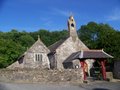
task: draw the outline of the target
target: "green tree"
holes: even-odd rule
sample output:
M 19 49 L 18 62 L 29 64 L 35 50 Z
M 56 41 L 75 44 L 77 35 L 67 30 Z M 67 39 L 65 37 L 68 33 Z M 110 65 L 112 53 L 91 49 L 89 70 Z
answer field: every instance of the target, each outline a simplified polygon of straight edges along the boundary
M 98 24 L 94 22 L 90 22 L 86 25 L 80 26 L 82 27 L 78 30 L 79 38 L 91 49 L 105 49 L 103 50 L 110 54 L 114 56 L 114 60 L 116 60 L 120 58 L 119 54 L 120 52 L 119 47 L 120 49 L 120 42 L 119 37 L 120 39 L 120 34 L 119 34 L 120 32 L 115 30 L 107 24 Z
M 16 43 L 12 40 L 10 40 L 0 39 L 0 68 L 3 68 L 16 61 L 17 59 L 20 55 L 21 54 L 25 51 L 24 49 L 20 44 Z
M 32 37 L 28 34 L 24 34 L 26 35 L 22 35 L 19 37 L 17 42 L 19 42 L 22 46 L 26 47 L 30 47 L 35 41 L 33 37 Z

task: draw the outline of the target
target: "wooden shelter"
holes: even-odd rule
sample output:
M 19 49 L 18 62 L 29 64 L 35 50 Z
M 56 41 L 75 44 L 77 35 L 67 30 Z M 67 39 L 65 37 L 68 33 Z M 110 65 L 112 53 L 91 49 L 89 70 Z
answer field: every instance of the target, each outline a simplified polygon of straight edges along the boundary
M 81 64 L 81 66 L 83 70 L 84 76 L 84 80 L 86 80 L 86 72 L 85 74 L 86 65 L 85 60 L 88 59 L 94 59 L 99 61 L 101 65 L 102 71 L 101 69 L 102 73 L 103 79 L 106 80 L 106 72 L 105 63 L 107 59 L 108 58 L 112 58 L 114 57 L 108 54 L 102 50 L 81 50 L 83 51 L 76 52 L 70 55 L 64 62 L 64 63 L 68 63 L 73 61 L 77 59 L 79 59 L 79 60 Z

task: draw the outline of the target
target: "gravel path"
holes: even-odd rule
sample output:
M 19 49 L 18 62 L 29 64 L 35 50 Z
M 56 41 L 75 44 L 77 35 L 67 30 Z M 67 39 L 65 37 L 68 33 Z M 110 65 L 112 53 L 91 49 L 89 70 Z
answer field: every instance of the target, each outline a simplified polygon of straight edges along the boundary
M 101 82 L 97 83 L 99 82 L 94 82 L 90 84 L 86 84 L 76 85 L 77 86 L 73 85 L 70 85 L 66 84 L 68 85 L 63 84 L 65 85 L 61 84 L 60 85 L 46 84 L 48 85 L 42 84 L 26 84 L 12 83 L 2 83 L 1 81 L 0 86 L 0 90 L 120 90 L 120 82 L 113 83 L 111 82 Z

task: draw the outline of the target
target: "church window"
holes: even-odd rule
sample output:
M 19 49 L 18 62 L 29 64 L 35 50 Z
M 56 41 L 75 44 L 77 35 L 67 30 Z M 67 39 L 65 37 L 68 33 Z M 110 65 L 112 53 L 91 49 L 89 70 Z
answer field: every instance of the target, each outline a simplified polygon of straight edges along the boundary
M 40 53 L 35 53 L 35 60 L 33 61 L 41 62 L 43 57 L 42 58 L 42 54 Z

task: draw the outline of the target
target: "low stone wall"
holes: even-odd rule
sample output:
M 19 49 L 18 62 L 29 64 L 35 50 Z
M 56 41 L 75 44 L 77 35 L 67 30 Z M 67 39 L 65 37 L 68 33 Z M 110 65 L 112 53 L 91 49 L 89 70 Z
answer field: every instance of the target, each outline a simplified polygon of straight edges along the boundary
M 74 69 L 58 70 L 44 70 L 36 69 L 38 70 L 34 69 L 22 69 L 24 70 L 20 69 L 14 70 L 5 69 L 1 69 L 0 72 L 0 81 L 5 82 L 13 82 L 28 83 L 55 83 L 53 82 L 58 83 L 62 82 L 77 83 L 82 83 L 82 74 L 81 69 Z
M 111 72 L 106 72 L 106 76 L 108 80 L 109 78 L 109 81 L 112 81 L 113 79 L 113 73 Z

